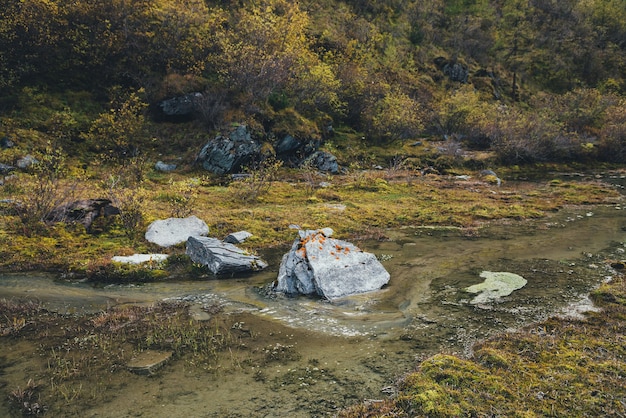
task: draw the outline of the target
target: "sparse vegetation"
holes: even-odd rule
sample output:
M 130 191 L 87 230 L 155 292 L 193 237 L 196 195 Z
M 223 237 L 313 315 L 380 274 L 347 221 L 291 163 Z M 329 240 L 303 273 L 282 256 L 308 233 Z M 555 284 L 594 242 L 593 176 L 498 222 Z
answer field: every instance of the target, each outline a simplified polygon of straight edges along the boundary
M 570 319 L 554 318 L 518 331 L 506 333 L 476 345 L 469 359 L 443 354 L 436 355 L 421 362 L 415 371 L 405 377 L 400 386 L 400 392 L 392 399 L 370 405 L 362 404 L 341 412 L 340 417 L 363 417 L 386 416 L 408 417 L 419 416 L 453 417 L 466 415 L 479 416 L 577 416 L 622 416 L 626 411 L 625 398 L 626 392 L 622 383 L 626 369 L 624 358 L 625 282 L 622 274 L 611 283 L 603 285 L 591 295 L 602 308 L 602 312 L 589 313 L 585 319 Z
M 619 200 L 619 192 L 603 183 L 552 180 L 552 171 L 614 170 L 621 176 L 626 156 L 626 9 L 622 0 L 495 0 L 345 1 L 295 2 L 276 0 L 253 2 L 184 0 L 74 1 L 0 0 L 0 267 L 0 271 L 52 270 L 103 282 L 142 282 L 198 273 L 177 247 L 164 250 L 173 256 L 165 264 L 143 267 L 114 265 L 110 257 L 154 250 L 142 237 L 146 223 L 162 217 L 195 215 L 206 221 L 215 237 L 243 229 L 255 234 L 247 249 L 256 250 L 291 242 L 293 222 L 305 228 L 330 227 L 342 238 L 384 240 L 386 228 L 422 225 L 455 226 L 464 237 L 475 235 L 484 221 L 506 218 L 531 219 L 569 205 L 600 204 Z M 441 354 L 421 363 L 417 373 L 407 376 L 396 399 L 353 407 L 344 416 L 394 416 L 525 415 L 624 415 L 623 278 L 593 294 L 606 310 L 580 322 L 554 320 L 480 344 L 469 360 Z M 72 381 L 98 368 L 115 370 L 133 349 L 163 348 L 211 370 L 218 351 L 237 347 L 238 341 L 224 324 L 191 325 L 184 305 L 106 312 L 91 319 L 56 317 L 33 304 L 0 300 L 0 339 L 37 338 L 40 322 L 59 333 L 41 349 L 49 364 L 46 382 L 28 380 L 8 394 L 16 414 L 39 415 L 55 410 L 43 397 L 74 405 L 92 394 Z M 193 161 L 206 140 L 241 123 L 251 128 L 264 154 L 236 181 L 202 171 Z M 55 207 L 84 198 L 109 198 L 121 213 L 111 218 L 98 218 L 90 229 L 49 217 Z M 297 168 L 303 156 L 283 162 L 273 149 L 284 134 L 294 137 L 299 144 L 332 152 L 343 169 L 336 175 L 323 174 L 309 164 Z M 162 115 L 159 101 L 194 93 L 195 109 L 183 117 Z M 291 346 L 278 344 L 258 353 L 267 362 L 298 357 Z M 177 163 L 177 171 L 164 173 L 151 168 L 161 157 Z M 293 372 L 285 379 L 320 379 L 320 369 Z M 534 177 L 539 173 L 542 181 L 518 189 L 506 180 Z M 484 169 L 496 170 L 499 177 L 479 177 Z

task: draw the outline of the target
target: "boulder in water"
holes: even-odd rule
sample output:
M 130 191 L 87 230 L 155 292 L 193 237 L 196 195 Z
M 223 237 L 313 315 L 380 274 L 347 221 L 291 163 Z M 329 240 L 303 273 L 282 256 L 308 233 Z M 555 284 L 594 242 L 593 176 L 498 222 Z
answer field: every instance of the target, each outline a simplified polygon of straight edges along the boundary
M 330 300 L 346 296 L 377 290 L 389 282 L 390 275 L 374 255 L 363 251 L 351 243 L 331 238 L 332 230 L 328 229 L 313 231 L 299 231 L 299 238 L 295 240 L 289 253 L 285 254 L 282 260 L 274 290 L 288 294 L 316 294 Z

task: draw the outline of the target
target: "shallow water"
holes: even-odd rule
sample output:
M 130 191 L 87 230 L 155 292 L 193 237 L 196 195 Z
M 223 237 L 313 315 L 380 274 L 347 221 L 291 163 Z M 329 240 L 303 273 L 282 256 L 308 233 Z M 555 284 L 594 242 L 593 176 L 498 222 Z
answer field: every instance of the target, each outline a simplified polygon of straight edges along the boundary
M 242 323 L 256 334 L 256 344 L 262 347 L 278 343 L 293 346 L 301 356 L 301 360 L 267 366 L 263 371 L 264 379 L 254 379 L 255 371 L 231 364 L 222 374 L 199 377 L 182 364 L 170 364 L 154 379 L 129 374 L 119 384 L 123 391 L 108 393 L 106 404 L 98 403 L 87 407 L 82 416 L 114 417 L 119 416 L 322 416 L 362 399 L 380 399 L 387 395 L 380 390 L 389 386 L 421 356 L 438 350 L 465 353 L 473 342 L 504 330 L 521 326 L 557 313 L 577 313 L 577 307 L 590 308 L 586 295 L 592 288 L 612 275 L 612 269 L 602 260 L 619 257 L 625 252 L 626 231 L 625 207 L 610 206 L 567 209 L 544 219 L 521 223 L 510 221 L 496 222 L 480 230 L 478 236 L 466 237 L 457 229 L 410 228 L 387 231 L 390 241 L 361 243 L 362 249 L 377 254 L 392 276 L 389 285 L 380 291 L 331 302 L 306 298 L 267 297 L 262 288 L 276 277 L 281 251 L 265 255 L 272 265 L 269 270 L 248 278 L 163 283 L 95 288 L 87 284 L 55 281 L 48 275 L 0 275 L 0 297 L 32 297 L 41 300 L 48 309 L 64 312 L 92 312 L 125 303 L 149 303 L 166 298 L 181 299 L 204 305 L 221 304 L 232 317 L 233 323 Z M 469 303 L 473 296 L 462 289 L 483 281 L 479 276 L 482 270 L 513 272 L 528 280 L 527 285 L 494 303 L 475 305 Z M 13 386 L 24 373 L 16 366 L 4 367 L 0 386 Z M 18 363 L 19 347 L 4 351 L 5 361 Z

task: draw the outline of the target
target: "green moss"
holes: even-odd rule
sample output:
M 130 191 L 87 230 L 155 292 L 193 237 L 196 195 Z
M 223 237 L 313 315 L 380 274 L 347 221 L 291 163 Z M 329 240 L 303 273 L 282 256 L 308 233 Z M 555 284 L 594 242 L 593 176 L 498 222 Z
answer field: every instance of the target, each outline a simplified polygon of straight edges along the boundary
M 467 359 L 439 354 L 422 362 L 417 371 L 406 376 L 402 383 L 397 397 L 381 406 L 381 411 L 394 410 L 398 416 L 430 416 L 445 417 L 468 416 L 505 416 L 518 417 L 561 416 L 576 417 L 599 416 L 620 416 L 626 413 L 626 406 L 622 401 L 626 395 L 623 379 L 626 375 L 626 349 L 624 345 L 626 316 L 623 296 L 626 291 L 626 281 L 619 275 L 613 282 L 603 285 L 595 294 L 605 310 L 588 314 L 585 320 L 573 320 L 554 318 L 518 331 L 506 333 L 476 345 L 472 356 Z M 338 415 L 346 418 L 363 407 L 359 406 Z M 369 407 L 367 416 L 376 416 L 377 407 Z

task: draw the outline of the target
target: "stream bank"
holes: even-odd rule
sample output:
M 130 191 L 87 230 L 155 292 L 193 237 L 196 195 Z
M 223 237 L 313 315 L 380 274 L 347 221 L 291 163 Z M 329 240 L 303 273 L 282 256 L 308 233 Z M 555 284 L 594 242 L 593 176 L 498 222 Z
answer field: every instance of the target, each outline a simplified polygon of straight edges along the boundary
M 439 351 L 467 355 L 474 342 L 538 321 L 556 313 L 577 314 L 578 306 L 589 307 L 585 295 L 614 273 L 607 260 L 621 259 L 624 249 L 624 209 L 617 205 L 573 207 L 544 219 L 493 222 L 474 236 L 465 236 L 453 228 L 406 228 L 387 231 L 389 242 L 367 241 L 361 247 L 378 255 L 392 276 L 392 282 L 379 292 L 343 299 L 335 303 L 306 298 L 267 298 L 261 289 L 276 276 L 275 267 L 259 275 L 239 279 L 93 287 L 87 283 L 57 282 L 44 275 L 2 276 L 0 294 L 8 298 L 38 298 L 47 312 L 58 312 L 52 321 L 41 319 L 41 327 L 33 323 L 2 338 L 2 384 L 8 390 L 26 385 L 30 378 L 40 383 L 39 393 L 50 412 L 63 410 L 70 416 L 136 416 L 321 416 L 366 399 L 380 400 L 395 391 L 395 382 L 419 360 Z M 181 306 L 197 306 L 208 315 L 208 327 L 224 337 L 210 359 L 201 359 L 184 347 L 152 377 L 138 376 L 124 369 L 122 360 L 145 345 L 145 341 L 121 346 L 110 364 L 90 365 L 75 360 L 79 356 L 115 346 L 112 342 L 93 345 L 102 330 L 93 325 L 103 321 L 97 312 L 104 310 L 117 317 L 123 330 L 135 325 L 132 319 L 119 319 L 119 313 L 132 306 L 147 307 L 162 299 Z M 516 272 L 529 281 L 525 287 L 489 306 L 473 306 L 463 288 L 483 281 L 479 276 L 483 270 Z M 58 365 L 76 368 L 76 372 L 59 374 Z M 196 328 L 178 324 L 187 332 Z M 56 351 L 64 347 L 63 357 Z

